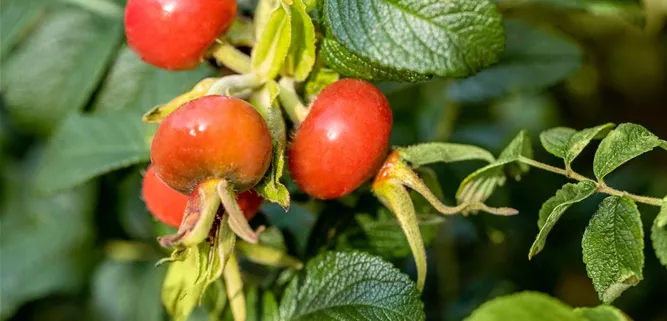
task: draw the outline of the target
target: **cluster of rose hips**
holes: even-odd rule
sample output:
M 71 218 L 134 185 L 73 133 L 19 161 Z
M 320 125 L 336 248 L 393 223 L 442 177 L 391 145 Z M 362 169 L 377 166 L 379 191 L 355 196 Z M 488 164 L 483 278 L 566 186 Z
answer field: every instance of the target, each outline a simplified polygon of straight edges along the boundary
M 262 200 L 252 189 L 264 176 L 272 161 L 272 137 L 266 122 L 251 104 L 238 98 L 219 95 L 207 95 L 185 103 L 162 120 L 153 139 L 151 149 L 151 164 L 146 173 L 143 185 L 143 196 L 149 210 L 160 221 L 175 227 L 192 224 L 207 205 L 206 199 L 219 192 L 219 198 L 213 197 L 218 213 L 241 209 L 247 221 L 255 215 Z M 309 108 L 308 115 L 295 131 L 287 152 L 289 170 L 294 181 L 306 193 L 318 199 L 334 199 L 349 194 L 377 172 L 387 154 L 393 115 L 386 97 L 374 86 L 361 80 L 343 79 L 329 85 L 318 96 Z M 204 58 L 208 49 L 231 25 L 235 15 L 236 2 L 232 0 L 129 0 L 126 8 L 125 23 L 129 46 L 146 62 L 164 69 L 181 70 L 195 68 Z M 224 197 L 232 195 L 236 204 L 232 204 Z M 172 245 L 171 240 L 163 244 Z

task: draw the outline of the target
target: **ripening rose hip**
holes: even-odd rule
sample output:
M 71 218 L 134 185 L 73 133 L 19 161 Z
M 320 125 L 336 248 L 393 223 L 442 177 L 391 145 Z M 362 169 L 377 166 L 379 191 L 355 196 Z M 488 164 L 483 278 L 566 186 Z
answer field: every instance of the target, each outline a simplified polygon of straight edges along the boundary
M 151 159 L 157 175 L 170 187 L 182 193 L 189 194 L 201 183 L 214 179 L 224 179 L 238 192 L 248 190 L 257 184 L 269 167 L 272 154 L 272 141 L 269 129 L 261 115 L 248 103 L 237 98 L 215 95 L 201 97 L 186 103 L 170 114 L 161 122 L 153 139 L 151 150 Z
M 156 175 L 152 165 L 147 170 L 142 182 L 142 191 L 143 199 L 150 213 L 161 222 L 170 226 L 178 228 L 183 218 L 188 198 L 186 195 L 182 194 L 171 188 L 159 179 Z M 239 205 L 243 211 L 245 217 L 249 220 L 255 216 L 262 202 L 262 198 L 258 194 L 251 190 L 238 194 L 238 201 Z
M 161 68 L 171 70 L 181 70 L 192 69 L 198 66 L 207 49 L 215 42 L 216 38 L 230 27 L 234 19 L 237 7 L 236 0 L 128 0 L 125 11 L 125 30 L 129 46 L 146 62 Z
M 322 91 L 313 104 L 308 115 L 296 132 L 289 150 L 289 169 L 296 184 L 306 193 L 319 199 L 334 199 L 348 194 L 374 175 L 381 165 L 388 150 L 389 139 L 392 126 L 392 112 L 387 99 L 376 87 L 365 81 L 353 79 L 343 79 L 329 85 Z

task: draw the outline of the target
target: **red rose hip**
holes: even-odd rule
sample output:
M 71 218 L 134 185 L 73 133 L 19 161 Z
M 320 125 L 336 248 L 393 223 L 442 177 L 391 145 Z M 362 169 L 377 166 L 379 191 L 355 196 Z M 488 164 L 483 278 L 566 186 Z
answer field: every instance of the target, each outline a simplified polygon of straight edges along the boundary
M 289 169 L 296 184 L 306 193 L 319 199 L 333 199 L 349 194 L 372 176 L 379 169 L 388 150 L 389 138 L 392 126 L 392 113 L 387 99 L 376 87 L 367 82 L 354 79 L 342 79 L 328 86 L 321 92 L 311 107 L 308 115 L 296 132 L 289 150 Z
M 152 166 L 149 166 L 143 179 L 142 188 L 143 199 L 146 204 L 148 211 L 158 220 L 167 225 L 178 228 L 183 218 L 188 199 L 186 195 L 182 194 L 171 188 L 159 179 L 156 175 Z M 258 194 L 251 190 L 238 194 L 238 203 L 243 212 L 246 219 L 250 220 L 255 216 L 260 207 L 263 200 Z
M 161 68 L 171 70 L 182 70 L 195 68 L 201 61 L 207 49 L 215 42 L 216 38 L 230 27 L 234 19 L 237 7 L 236 0 L 128 0 L 125 11 L 125 30 L 129 46 L 146 62 Z
M 151 150 L 151 159 L 157 175 L 170 187 L 188 195 L 200 184 L 211 179 L 226 180 L 235 191 L 245 191 L 257 184 L 269 167 L 272 154 L 272 141 L 270 132 L 263 118 L 250 104 L 237 98 L 215 95 L 201 97 L 186 103 L 170 114 L 161 122 L 153 139 Z

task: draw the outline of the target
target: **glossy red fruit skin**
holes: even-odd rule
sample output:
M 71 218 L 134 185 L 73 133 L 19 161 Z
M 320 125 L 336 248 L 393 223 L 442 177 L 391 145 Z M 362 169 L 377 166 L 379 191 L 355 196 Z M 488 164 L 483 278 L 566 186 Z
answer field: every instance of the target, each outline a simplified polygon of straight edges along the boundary
M 343 79 L 329 85 L 322 91 L 313 104 L 308 115 L 296 132 L 289 150 L 289 168 L 293 179 L 302 190 L 311 196 L 322 199 L 333 199 L 349 194 L 372 176 L 379 169 L 387 152 L 392 124 L 392 112 L 388 101 L 378 88 L 365 81 L 353 79 Z
M 166 184 L 180 192 L 189 194 L 201 183 L 210 179 L 227 179 L 237 191 L 245 191 L 257 184 L 270 165 L 272 153 L 272 141 L 269 129 L 261 115 L 248 103 L 237 98 L 215 95 L 198 98 L 186 103 L 170 114 L 161 122 L 153 139 L 151 149 L 151 160 L 157 174 Z
M 157 67 L 169 70 L 182 70 L 193 69 L 199 65 L 207 49 L 215 42 L 216 38 L 230 27 L 234 19 L 237 7 L 236 0 L 128 0 L 125 11 L 125 31 L 129 45 L 144 61 Z
M 158 178 L 152 166 L 149 166 L 145 174 L 142 185 L 142 194 L 148 210 L 158 220 L 167 225 L 177 228 L 180 226 L 188 200 L 187 196 L 172 189 Z M 238 203 L 247 220 L 251 220 L 256 214 L 260 207 L 263 200 L 256 192 L 249 190 L 238 195 Z

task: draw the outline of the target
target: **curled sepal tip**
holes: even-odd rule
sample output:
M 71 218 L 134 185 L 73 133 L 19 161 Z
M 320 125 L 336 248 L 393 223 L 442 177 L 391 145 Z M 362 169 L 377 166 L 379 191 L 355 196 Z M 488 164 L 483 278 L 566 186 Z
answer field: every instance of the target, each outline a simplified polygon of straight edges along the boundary
M 235 193 L 231 185 L 226 180 L 222 179 L 217 182 L 217 192 L 228 217 L 228 222 L 231 229 L 238 237 L 247 242 L 254 244 L 258 243 L 259 236 L 265 228 L 264 226 L 260 226 L 256 231 L 253 231 L 243 213 L 243 212 L 238 204 Z
M 183 219 L 179 228 L 176 234 L 158 238 L 158 242 L 164 247 L 185 247 L 199 244 L 208 238 L 220 204 L 220 197 L 218 196 L 217 187 L 218 182 L 215 180 L 210 180 L 200 184 L 190 196 L 187 203 Z
M 413 203 L 406 188 L 396 181 L 390 180 L 383 180 L 374 182 L 373 187 L 374 193 L 382 203 L 394 213 L 407 239 L 415 260 L 417 271 L 417 288 L 421 291 L 424 286 L 427 271 L 426 258 L 426 253 Z

